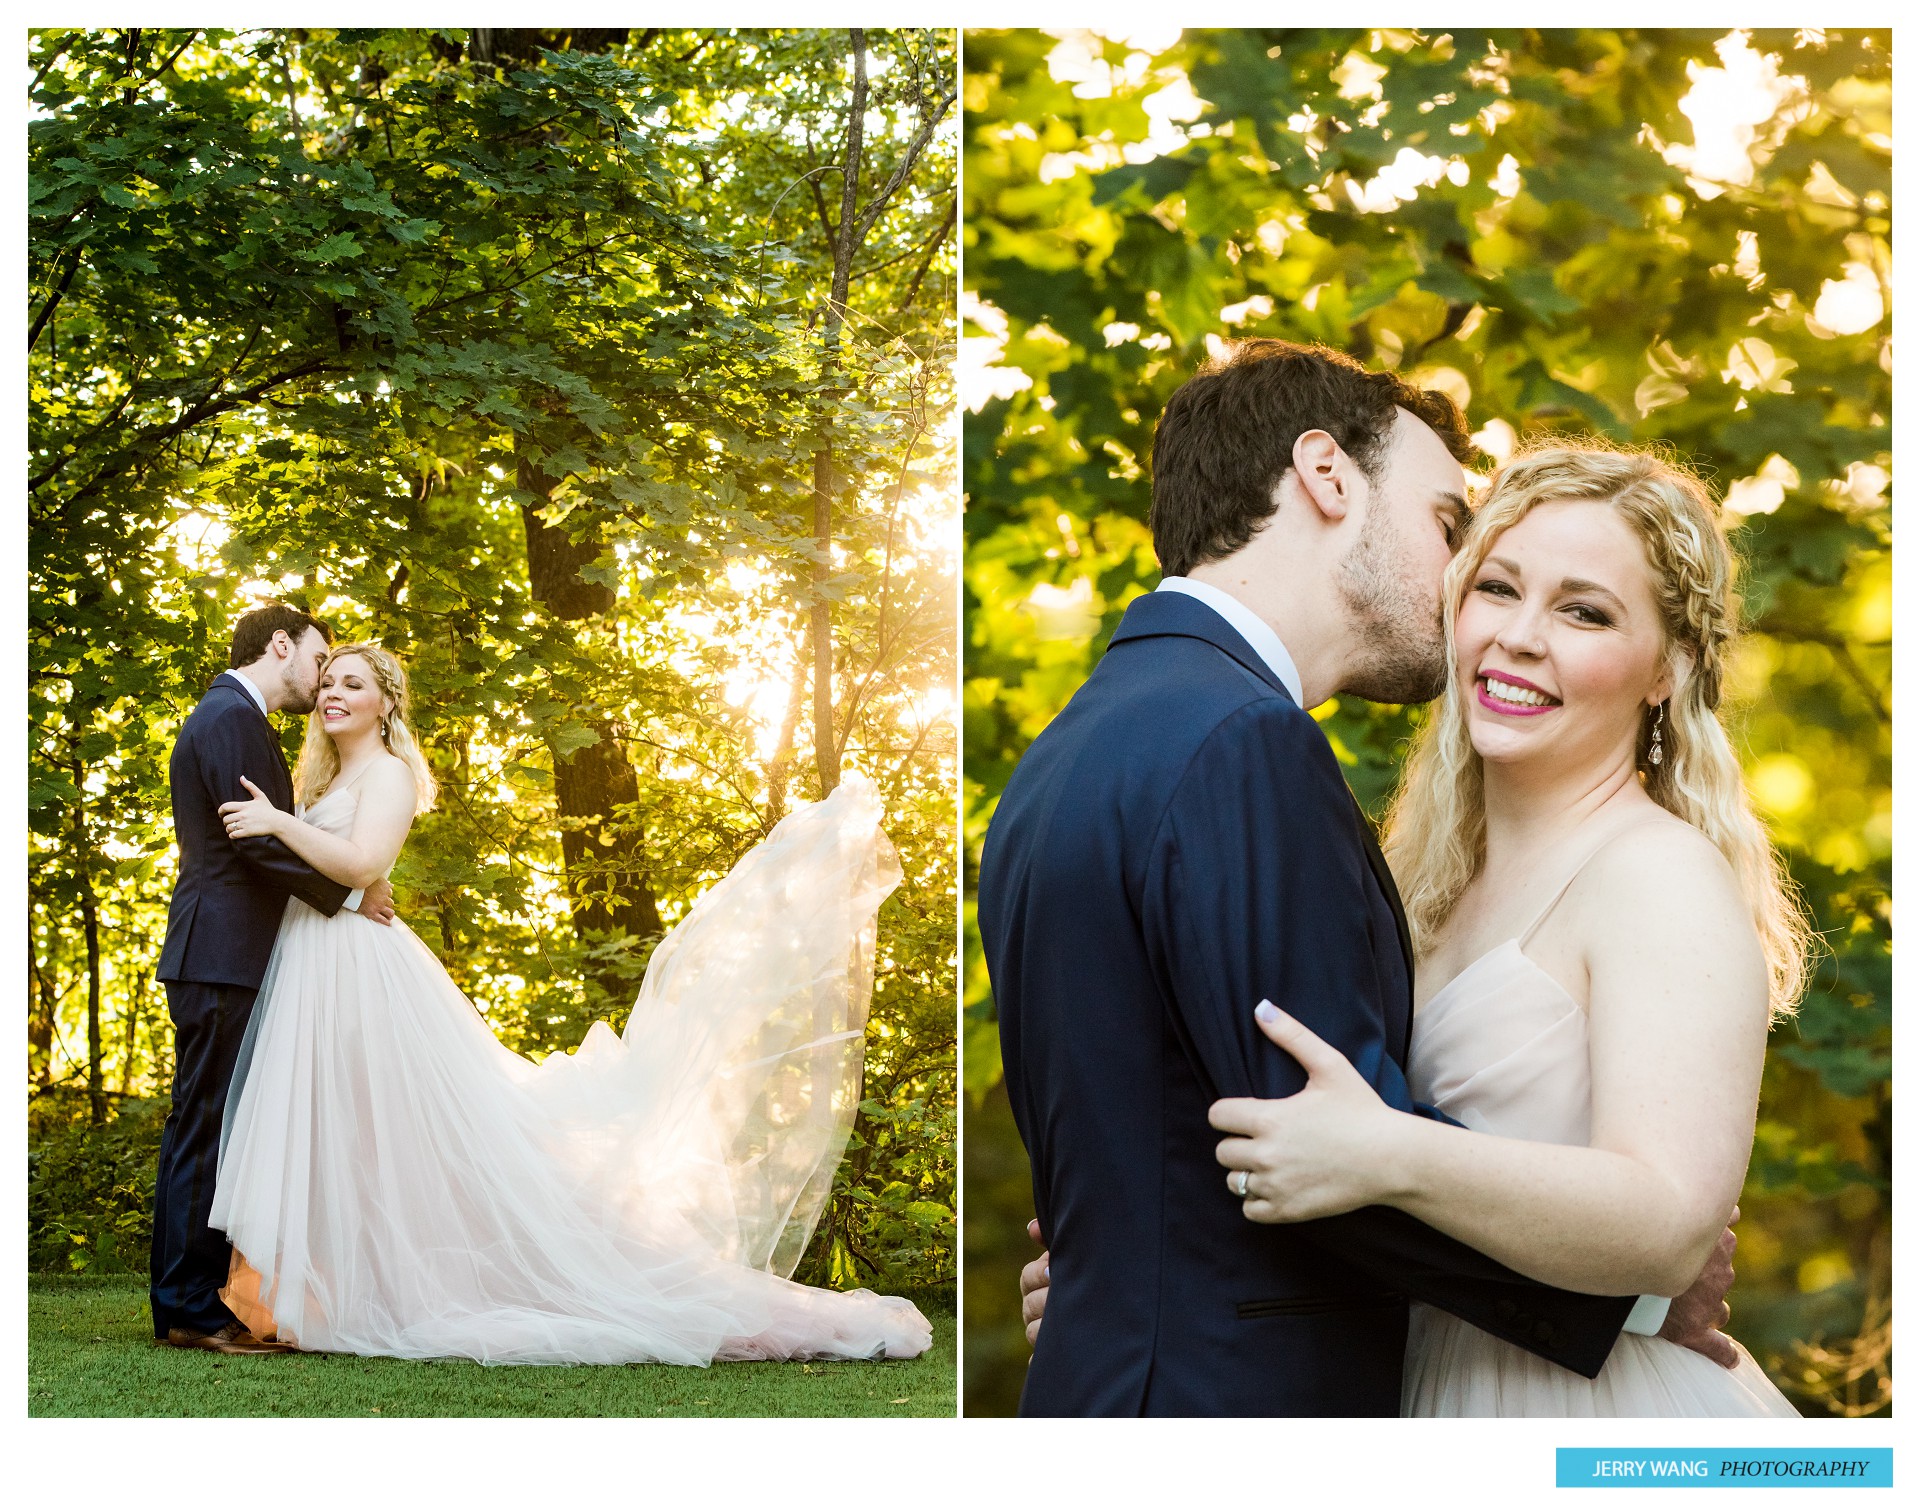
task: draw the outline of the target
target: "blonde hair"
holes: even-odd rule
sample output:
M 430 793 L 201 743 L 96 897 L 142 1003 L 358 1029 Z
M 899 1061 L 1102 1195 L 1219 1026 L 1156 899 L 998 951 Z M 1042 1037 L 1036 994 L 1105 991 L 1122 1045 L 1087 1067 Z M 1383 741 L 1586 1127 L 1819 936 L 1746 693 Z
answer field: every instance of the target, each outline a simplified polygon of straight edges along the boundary
M 1647 761 L 1655 716 L 1650 707 L 1640 730 L 1639 757 L 1645 790 L 1656 803 L 1705 834 L 1730 863 L 1758 934 L 1768 968 L 1770 1006 L 1775 1019 L 1794 1011 L 1804 985 L 1812 933 L 1782 864 L 1747 795 L 1737 755 L 1718 713 L 1738 612 L 1734 560 L 1706 489 L 1691 472 L 1652 454 L 1556 441 L 1522 451 L 1501 468 L 1444 579 L 1448 662 L 1454 662 L 1454 618 L 1495 539 L 1541 503 L 1584 500 L 1610 506 L 1644 543 L 1675 685 L 1664 708 L 1662 761 Z M 1465 687 L 1455 682 L 1433 709 L 1415 740 L 1385 842 L 1418 951 L 1424 954 L 1485 861 L 1484 769 L 1466 728 Z
M 363 641 L 334 645 L 322 667 L 322 676 L 342 657 L 356 656 L 368 664 L 380 690 L 392 707 L 382 718 L 380 732 L 383 746 L 410 768 L 416 787 L 416 813 L 432 808 L 437 792 L 437 783 L 409 723 L 411 691 L 404 667 L 397 657 L 375 642 Z M 317 706 L 310 716 L 294 776 L 296 798 L 308 807 L 325 794 L 340 770 L 338 751 Z

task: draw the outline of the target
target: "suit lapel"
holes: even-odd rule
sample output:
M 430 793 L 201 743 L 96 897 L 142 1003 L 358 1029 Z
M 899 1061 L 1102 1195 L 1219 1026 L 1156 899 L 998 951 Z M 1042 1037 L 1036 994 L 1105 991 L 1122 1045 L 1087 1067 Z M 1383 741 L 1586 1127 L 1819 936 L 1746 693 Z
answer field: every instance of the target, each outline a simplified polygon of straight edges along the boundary
M 1390 906 L 1411 988 L 1415 960 L 1408 923 L 1396 884 L 1364 811 L 1355 797 L 1352 801 L 1355 821 L 1371 868 Z M 1412 1009 L 1409 1005 L 1399 1059 L 1404 1063 L 1410 1051 L 1412 1020 Z
M 1133 638 L 1166 635 L 1190 636 L 1209 642 L 1289 701 L 1294 697 L 1242 635 L 1216 611 L 1204 603 L 1184 594 L 1155 591 L 1133 601 L 1109 644 L 1110 648 Z M 1414 957 L 1409 928 L 1393 877 L 1362 808 L 1348 789 L 1355 822 L 1369 864 L 1392 911 L 1409 982 L 1409 998 L 1399 1058 L 1403 1065 L 1410 1048 L 1412 1020 L 1411 991 Z
M 277 803 L 284 809 L 291 812 L 294 804 L 292 780 L 283 748 L 276 729 L 270 719 L 265 720 L 266 737 L 273 749 L 273 765 L 276 772 L 279 786 Z
M 214 693 L 223 692 L 236 696 L 259 718 L 263 734 L 272 749 L 272 761 L 266 777 L 277 786 L 267 790 L 269 797 L 279 808 L 291 812 L 294 806 L 292 779 L 279 737 L 270 717 L 261 713 L 259 706 L 245 690 L 223 674 L 215 679 L 209 687 L 206 698 L 210 698 Z

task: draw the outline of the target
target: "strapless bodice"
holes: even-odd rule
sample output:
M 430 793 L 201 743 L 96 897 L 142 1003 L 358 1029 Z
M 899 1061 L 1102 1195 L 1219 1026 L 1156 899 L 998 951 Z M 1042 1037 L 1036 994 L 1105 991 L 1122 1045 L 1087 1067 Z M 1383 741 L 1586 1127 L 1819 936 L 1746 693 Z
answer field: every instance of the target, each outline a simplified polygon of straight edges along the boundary
M 357 789 L 351 784 L 332 788 L 311 805 L 296 810 L 297 817 L 304 822 L 329 833 L 343 837 L 350 836 L 354 817 L 359 802 Z
M 1432 1104 L 1468 1128 L 1505 1137 L 1583 1146 L 1590 1142 L 1591 1090 L 1586 1014 L 1573 998 L 1511 939 L 1470 963 L 1419 1009 L 1414 1019 L 1408 1076 L 1415 1098 Z
M 1591 1084 L 1586 1011 L 1524 951 L 1517 937 L 1482 955 L 1437 992 L 1415 1016 L 1408 1077 L 1416 1097 L 1439 1107 L 1466 1127 L 1500 1136 L 1577 1146 L 1590 1143 Z M 1732 1372 L 1702 1355 L 1654 1337 L 1622 1335 L 1597 1379 L 1589 1381 L 1436 1309 L 1416 1303 L 1412 1313 L 1402 1405 L 1403 1415 L 1522 1416 L 1793 1416 L 1797 1413 L 1745 1351 Z
M 357 783 L 331 789 L 312 805 L 297 811 L 298 818 L 318 829 L 343 838 L 350 838 L 360 799 Z M 390 866 L 384 877 L 392 875 Z

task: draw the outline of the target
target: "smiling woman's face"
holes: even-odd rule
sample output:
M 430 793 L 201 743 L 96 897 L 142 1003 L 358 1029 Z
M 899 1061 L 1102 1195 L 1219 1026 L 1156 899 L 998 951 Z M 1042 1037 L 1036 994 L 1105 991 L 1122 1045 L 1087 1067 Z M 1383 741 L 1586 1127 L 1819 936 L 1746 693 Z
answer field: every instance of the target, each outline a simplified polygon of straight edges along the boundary
M 380 688 L 371 665 L 358 655 L 348 654 L 334 658 L 321 675 L 317 705 L 324 729 L 337 739 L 344 734 L 377 726 L 390 705 Z
M 1455 670 L 1465 691 L 1467 727 L 1476 751 L 1489 763 L 1519 763 L 1550 757 L 1556 766 L 1602 768 L 1620 758 L 1632 763 L 1645 710 L 1671 692 L 1664 638 L 1645 549 L 1628 524 L 1603 502 L 1540 503 L 1493 541 L 1484 562 L 1470 582 L 1455 622 Z

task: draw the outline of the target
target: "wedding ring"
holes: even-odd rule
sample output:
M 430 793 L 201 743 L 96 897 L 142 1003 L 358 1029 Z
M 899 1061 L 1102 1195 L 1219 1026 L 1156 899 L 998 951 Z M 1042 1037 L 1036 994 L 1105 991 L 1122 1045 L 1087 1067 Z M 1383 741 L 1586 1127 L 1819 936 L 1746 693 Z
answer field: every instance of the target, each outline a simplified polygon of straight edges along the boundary
M 1233 1194 L 1240 1199 L 1244 1199 L 1248 1196 L 1251 1170 L 1243 1169 L 1237 1172 L 1237 1182 L 1230 1187 Z

